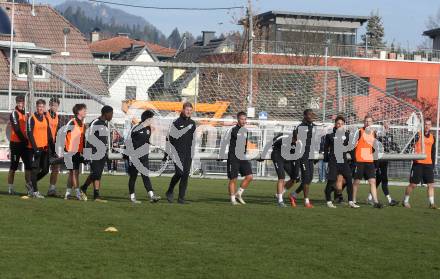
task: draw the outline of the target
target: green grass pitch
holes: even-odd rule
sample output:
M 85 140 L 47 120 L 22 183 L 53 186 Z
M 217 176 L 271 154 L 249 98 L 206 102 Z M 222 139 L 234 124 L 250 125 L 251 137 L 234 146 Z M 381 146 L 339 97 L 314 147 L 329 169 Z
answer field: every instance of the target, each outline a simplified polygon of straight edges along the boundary
M 413 208 L 409 210 L 401 207 L 387 207 L 381 210 L 364 205 L 358 210 L 346 208 L 327 209 L 323 201 L 323 184 L 312 184 L 311 198 L 315 205 L 314 209 L 276 207 L 274 200 L 275 183 L 267 181 L 254 181 L 244 196 L 248 204 L 244 206 L 230 206 L 226 190 L 226 180 L 191 179 L 188 193 L 189 205 L 168 204 L 165 200 L 153 205 L 146 201 L 144 188 L 139 177 L 137 185 L 137 196 L 144 202 L 140 205 L 134 205 L 128 202 L 127 176 L 104 176 L 101 194 L 110 201 L 106 204 L 49 198 L 42 200 L 26 200 L 6 195 L 6 172 L 0 175 L 1 184 L 0 205 L 0 278 L 364 278 L 440 278 L 440 212 L 427 209 L 425 189 L 417 189 L 411 200 Z M 164 177 L 152 179 L 156 190 L 162 197 L 170 178 Z M 404 189 L 400 187 L 391 187 L 392 196 L 401 201 Z M 17 190 L 23 191 L 23 176 L 19 174 L 15 182 Z M 104 228 L 115 226 L 120 231 L 116 233 L 105 233 Z M 363 202 L 367 192 L 366 186 L 362 186 L 359 200 Z M 42 193 L 47 190 L 48 181 L 46 177 L 40 184 Z M 65 185 L 65 174 L 60 179 L 59 185 Z M 381 200 L 385 199 L 380 191 Z

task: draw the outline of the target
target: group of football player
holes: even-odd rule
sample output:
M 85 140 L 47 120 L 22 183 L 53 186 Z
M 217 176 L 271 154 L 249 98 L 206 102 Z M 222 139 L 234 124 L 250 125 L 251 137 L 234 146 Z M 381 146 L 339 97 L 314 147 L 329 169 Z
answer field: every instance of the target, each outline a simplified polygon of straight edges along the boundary
M 343 200 L 342 190 L 346 189 L 349 208 L 360 208 L 357 201 L 358 191 L 361 181 L 366 180 L 370 186 L 367 202 L 375 208 L 383 208 L 383 204 L 378 200 L 377 187 L 381 184 L 389 206 L 395 206 L 400 203 L 391 198 L 388 187 L 388 161 L 380 159 L 377 155 L 378 142 L 384 152 L 398 151 L 398 146 L 393 140 L 387 123 L 383 123 L 384 129 L 380 137 L 373 126 L 373 118 L 369 115 L 365 116 L 363 126 L 351 134 L 345 125 L 347 120 L 341 114 L 335 117 L 333 130 L 324 136 L 323 160 L 328 166 L 327 184 L 324 190 L 327 208 L 336 208 L 335 201 L 341 204 Z M 316 129 L 314 122 L 315 115 L 312 109 L 306 109 L 303 113 L 304 117 L 302 121 L 290 134 L 277 134 L 273 140 L 271 158 L 278 177 L 276 199 L 279 207 L 286 207 L 283 197 L 296 183 L 300 182 L 299 186 L 289 194 L 290 203 L 292 207 L 297 207 L 297 195 L 303 191 L 305 208 L 314 208 L 309 198 L 309 188 L 312 182 L 314 173 L 314 164 L 318 161 L 315 157 L 313 148 Z M 427 184 L 429 208 L 436 209 L 434 198 L 435 136 L 430 132 L 432 125 L 432 119 L 426 118 L 424 122 L 424 137 L 419 131 L 411 142 L 416 154 L 426 153 L 426 158 L 413 161 L 408 186 L 406 187 L 402 205 L 407 208 L 411 207 L 409 201 L 411 193 L 418 184 Z M 246 125 L 246 114 L 242 112 L 237 115 L 237 126 L 232 129 L 231 142 L 228 159 L 228 176 L 230 180 L 230 192 L 232 204 L 245 204 L 242 195 L 252 179 L 251 165 L 249 161 L 237 159 L 234 153 L 234 142 L 237 138 L 235 131 Z M 294 150 L 300 146 L 302 151 L 298 157 L 294 159 L 287 155 L 283 154 L 282 150 Z M 241 187 L 235 192 L 236 177 L 238 172 L 244 177 Z M 290 178 L 286 182 L 286 172 Z M 298 136 L 302 131 L 302 137 Z
M 85 104 L 75 104 L 72 109 L 73 117 L 62 127 L 58 110 L 60 102 L 57 98 L 51 98 L 47 109 L 45 99 L 36 100 L 34 113 L 25 113 L 25 96 L 17 96 L 15 109 L 10 116 L 10 168 L 8 178 L 8 194 L 15 194 L 14 179 L 21 158 L 24 165 L 27 196 L 37 198 L 44 198 L 38 187 L 38 182 L 51 171 L 47 196 L 58 196 L 56 186 L 61 162 L 69 172 L 64 199 L 87 200 L 87 188 L 93 184 L 93 199 L 98 202 L 107 202 L 100 195 L 101 181 L 104 168 L 109 158 L 107 152 L 100 156 L 85 156 L 84 148 L 91 148 L 91 154 L 99 154 L 99 146 L 108 148 L 109 134 L 108 122 L 113 119 L 113 108 L 105 105 L 101 110 L 101 115 L 86 126 L 87 108 Z M 333 130 L 324 136 L 324 161 L 328 163 L 327 184 L 325 188 L 326 205 L 330 208 L 337 208 L 334 202 L 343 203 L 343 190 L 346 189 L 349 208 L 358 208 L 357 197 L 358 188 L 362 180 L 367 180 L 370 187 L 367 202 L 376 208 L 382 208 L 383 204 L 378 200 L 377 187 L 381 184 L 389 205 L 394 206 L 400 203 L 391 198 L 388 188 L 388 161 L 378 159 L 375 155 L 375 142 L 380 141 L 386 152 L 396 148 L 391 135 L 385 131 L 389 128 L 384 125 L 384 133 L 379 138 L 373 126 L 373 118 L 367 114 L 364 119 L 364 126 L 356 131 L 353 136 L 346 127 L 344 116 L 339 115 L 335 118 Z M 308 194 L 313 179 L 314 165 L 317 159 L 312 156 L 316 126 L 314 122 L 315 115 L 312 109 L 306 109 L 303 113 L 303 121 L 289 134 L 278 134 L 273 138 L 270 157 L 278 177 L 276 198 L 278 206 L 285 207 L 284 196 L 297 183 L 301 184 L 288 195 L 292 207 L 297 207 L 297 195 L 303 191 L 305 208 L 314 208 Z M 178 118 L 172 122 L 167 139 L 167 145 L 172 146 L 175 154 L 168 154 L 174 161 L 175 172 L 171 179 L 165 195 L 168 202 L 174 203 L 174 188 L 179 183 L 178 203 L 187 205 L 186 192 L 192 163 L 196 128 L 196 123 L 191 117 L 194 108 L 190 102 L 184 102 Z M 238 112 L 236 125 L 229 130 L 226 139 L 228 150 L 226 158 L 229 195 L 232 205 L 246 204 L 242 196 L 253 179 L 251 159 L 246 156 L 248 145 L 247 113 Z M 410 208 L 410 194 L 419 183 L 427 184 L 429 207 L 435 209 L 434 190 L 435 139 L 430 131 L 432 124 L 431 119 L 424 119 L 424 136 L 419 132 L 412 142 L 416 153 L 425 153 L 427 158 L 413 161 L 408 186 L 405 190 L 403 206 Z M 161 198 L 155 192 L 147 171 L 149 167 L 149 152 L 133 160 L 130 155 L 124 156 L 128 163 L 127 171 L 129 175 L 128 187 L 130 202 L 140 203 L 135 194 L 135 183 L 140 172 L 150 202 L 158 202 Z M 150 110 L 145 110 L 142 114 L 139 122 L 133 125 L 129 133 L 130 147 L 135 150 L 150 142 L 152 131 L 151 122 L 155 114 Z M 81 186 L 79 181 L 80 165 L 87 162 L 90 166 L 90 173 Z M 301 146 L 301 155 L 292 159 L 288 154 L 297 152 Z M 243 178 L 237 190 L 237 183 L 240 174 Z M 345 147 L 341 153 L 337 146 Z M 352 143 L 353 149 L 347 148 Z

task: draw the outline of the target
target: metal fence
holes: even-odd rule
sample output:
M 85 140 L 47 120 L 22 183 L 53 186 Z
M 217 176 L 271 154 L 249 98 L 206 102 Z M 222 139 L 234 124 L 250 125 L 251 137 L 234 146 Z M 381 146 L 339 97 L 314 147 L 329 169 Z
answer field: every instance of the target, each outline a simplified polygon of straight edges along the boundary
M 326 54 L 326 47 L 327 49 L 327 55 L 331 57 L 344 57 L 357 58 L 380 59 L 415 61 L 423 61 L 440 62 L 440 50 L 428 49 L 409 50 L 400 48 L 380 47 L 368 47 L 360 45 L 343 45 L 311 43 L 300 43 L 280 41 L 268 41 L 258 40 L 254 42 L 254 53 L 273 54 L 280 54 L 304 56 L 315 56 L 324 57 Z
M 305 108 L 313 108 L 317 114 L 318 136 L 324 135 L 332 125 L 333 119 L 339 114 L 345 115 L 349 129 L 353 130 L 360 126 L 365 115 L 372 115 L 375 120 L 377 131 L 382 132 L 386 126 L 387 133 L 392 135 L 399 149 L 391 151 L 401 159 L 408 159 L 413 150 L 409 147 L 409 143 L 420 129 L 423 119 L 420 111 L 413 106 L 396 97 L 391 95 L 360 78 L 337 67 L 270 65 L 222 64 L 152 63 L 121 61 L 78 61 L 52 60 L 31 60 L 29 70 L 39 67 L 45 72 L 44 79 L 33 77 L 31 70 L 28 76 L 28 98 L 29 110 L 36 98 L 48 98 L 56 96 L 62 99 L 62 112 L 69 115 L 72 104 L 82 102 L 88 105 L 90 114 L 89 121 L 98 114 L 103 104 L 110 104 L 116 109 L 114 123 L 117 136 L 114 143 L 115 148 L 122 143 L 132 123 L 139 120 L 141 112 L 146 109 L 154 109 L 158 116 L 154 129 L 154 145 L 163 146 L 170 122 L 176 117 L 184 100 L 194 102 L 195 111 L 194 118 L 203 129 L 197 131 L 198 151 L 204 160 L 194 160 L 193 168 L 196 173 L 211 174 L 225 174 L 225 163 L 215 160 L 218 153 L 220 140 L 225 131 L 233 126 L 235 114 L 241 110 L 248 111 L 250 117 L 249 128 L 251 132 L 250 147 L 260 153 L 266 144 L 270 144 L 275 134 L 279 132 L 291 132 L 302 118 L 302 113 Z M 261 177 L 274 177 L 273 167 L 270 161 L 260 162 L 253 161 L 254 172 Z M 406 176 L 409 170 L 409 161 L 391 163 L 390 175 L 397 177 Z M 319 145 L 319 137 L 315 144 Z

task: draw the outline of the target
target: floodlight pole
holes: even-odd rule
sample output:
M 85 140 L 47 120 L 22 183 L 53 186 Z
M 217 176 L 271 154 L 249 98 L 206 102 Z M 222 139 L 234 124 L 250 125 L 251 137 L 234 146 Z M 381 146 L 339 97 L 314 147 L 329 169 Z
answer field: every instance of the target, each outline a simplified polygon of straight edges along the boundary
M 326 41 L 325 50 L 325 55 L 324 60 L 325 64 L 324 83 L 324 92 L 323 101 L 322 122 L 324 123 L 326 119 L 326 111 L 327 93 L 328 74 L 327 70 L 328 64 L 328 56 L 329 40 Z
M 15 0 L 12 0 L 11 19 L 10 41 L 10 53 L 9 64 L 10 62 L 9 69 L 9 76 L 8 95 L 8 109 L 11 110 L 12 108 L 12 71 L 14 63 L 13 62 L 13 52 L 14 32 L 14 28 L 15 8 Z
M 438 162 L 439 144 L 439 135 L 440 123 L 439 125 L 440 119 L 440 78 L 439 76 L 438 92 L 437 109 L 437 120 L 436 118 L 437 123 L 436 136 L 436 140 L 435 147 L 436 145 L 436 150 L 435 155 L 436 153 L 435 162 L 436 166 Z
M 252 4 L 251 0 L 248 0 L 248 6 L 247 10 L 248 20 L 248 62 L 249 66 L 248 75 L 248 108 L 254 107 L 253 106 L 253 21 L 252 8 Z
M 65 59 L 70 56 L 70 54 L 67 50 L 67 37 L 70 32 L 70 28 L 66 27 L 63 29 L 64 39 L 64 50 L 61 54 L 64 58 Z M 65 95 L 66 87 L 64 82 L 63 81 L 62 88 L 62 94 L 61 107 L 61 111 L 66 112 L 67 112 L 65 109 Z M 66 65 L 64 62 L 63 67 L 63 77 L 65 80 L 66 76 Z

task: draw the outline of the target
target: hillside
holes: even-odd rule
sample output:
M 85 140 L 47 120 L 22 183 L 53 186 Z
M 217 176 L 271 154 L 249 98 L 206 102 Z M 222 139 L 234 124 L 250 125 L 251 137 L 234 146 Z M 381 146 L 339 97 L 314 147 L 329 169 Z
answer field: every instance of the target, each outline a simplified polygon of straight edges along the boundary
M 180 45 L 182 37 L 176 28 L 168 39 L 158 28 L 141 17 L 126 12 L 120 9 L 114 8 L 104 4 L 81 1 L 69 0 L 55 7 L 59 12 L 82 32 L 87 37 L 90 32 L 96 28 L 99 28 L 104 37 L 114 36 L 118 33 L 129 33 L 132 38 L 149 41 L 168 47 L 172 47 L 176 48 Z M 192 38 L 191 33 L 189 38 Z

